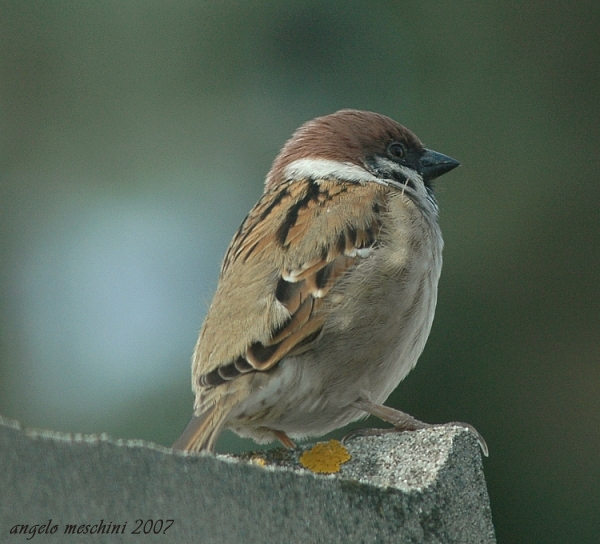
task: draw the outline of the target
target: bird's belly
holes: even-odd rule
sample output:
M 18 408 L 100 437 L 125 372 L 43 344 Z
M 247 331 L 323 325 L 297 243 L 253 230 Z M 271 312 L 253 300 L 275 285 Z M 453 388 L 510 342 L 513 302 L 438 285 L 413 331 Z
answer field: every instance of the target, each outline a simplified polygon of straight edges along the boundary
M 255 374 L 256 384 L 251 395 L 232 414 L 231 426 L 240 434 L 264 441 L 273 440 L 262 436 L 261 427 L 283 431 L 295 438 L 324 434 L 365 416 L 364 412 L 350 406 L 360 397 L 365 397 L 376 403 L 383 403 L 414 366 L 424 347 L 431 327 L 436 302 L 439 271 L 423 265 L 409 271 L 401 270 L 361 291 L 361 296 L 345 300 L 332 310 L 321 337 L 312 349 L 299 356 L 286 358 L 269 375 Z M 371 270 L 364 270 L 365 277 L 371 275 Z

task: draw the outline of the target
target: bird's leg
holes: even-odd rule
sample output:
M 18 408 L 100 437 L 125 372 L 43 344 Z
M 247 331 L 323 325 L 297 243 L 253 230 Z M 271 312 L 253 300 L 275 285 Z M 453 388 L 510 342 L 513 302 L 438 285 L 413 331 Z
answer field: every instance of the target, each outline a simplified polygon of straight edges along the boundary
M 431 425 L 418 420 L 406 413 L 386 406 L 373 403 L 363 398 L 360 398 L 352 405 L 393 425 L 395 431 L 401 432 L 406 431 L 411 431 L 431 427 Z
M 391 424 L 394 426 L 390 429 L 355 429 L 343 437 L 342 442 L 346 442 L 351 439 L 360 436 L 375 436 L 392 432 L 399 432 L 412 431 L 432 427 L 435 425 L 422 422 L 403 412 L 383 405 L 376 404 L 364 398 L 360 398 L 351 405 Z M 446 424 L 463 427 L 474 433 L 485 457 L 489 456 L 489 451 L 486 442 L 478 431 L 470 424 L 459 422 L 453 422 Z
M 272 430 L 272 431 L 274 435 L 279 441 L 282 445 L 288 449 L 296 449 L 296 444 L 288 437 L 286 433 L 280 430 Z

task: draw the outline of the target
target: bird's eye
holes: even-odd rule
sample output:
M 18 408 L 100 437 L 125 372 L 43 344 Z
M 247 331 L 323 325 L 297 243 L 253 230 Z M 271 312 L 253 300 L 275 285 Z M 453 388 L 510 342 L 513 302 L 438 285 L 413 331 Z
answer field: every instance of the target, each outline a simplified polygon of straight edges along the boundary
M 405 146 L 401 143 L 397 142 L 393 142 L 387 147 L 387 152 L 389 156 L 395 159 L 400 159 L 404 158 L 406 154 L 406 150 Z

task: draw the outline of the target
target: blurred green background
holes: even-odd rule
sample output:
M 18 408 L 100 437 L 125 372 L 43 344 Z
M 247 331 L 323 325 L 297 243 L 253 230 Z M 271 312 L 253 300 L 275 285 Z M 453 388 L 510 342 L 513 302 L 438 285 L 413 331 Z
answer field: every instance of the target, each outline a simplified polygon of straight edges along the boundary
M 599 175 L 600 6 L 597 2 L 267 1 L 256 2 L 163 0 L 86 2 L 3 0 L 0 4 L 0 413 L 32 426 L 142 438 L 170 446 L 191 416 L 189 361 L 197 333 L 215 287 L 220 261 L 232 234 L 261 192 L 262 181 L 281 145 L 303 121 L 348 106 L 387 114 L 415 131 L 428 146 L 459 159 L 463 167 L 439 181 L 438 192 L 446 246 L 437 315 L 431 338 L 418 366 L 388 401 L 425 421 L 469 421 L 486 437 L 492 453 L 484 465 L 500 542 L 597 542 L 600 534 L 600 492 Z M 220 442 L 221 452 L 253 447 L 228 434 Z

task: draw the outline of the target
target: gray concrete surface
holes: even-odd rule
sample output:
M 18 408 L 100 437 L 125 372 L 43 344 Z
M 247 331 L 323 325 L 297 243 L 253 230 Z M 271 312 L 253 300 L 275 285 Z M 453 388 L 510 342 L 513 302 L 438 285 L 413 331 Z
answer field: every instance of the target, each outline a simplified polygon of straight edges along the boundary
M 113 440 L 104 435 L 84 436 L 23 429 L 18 423 L 0 418 L 0 542 L 86 542 L 266 543 L 349 543 L 426 542 L 487 543 L 496 542 L 478 444 L 471 434 L 457 427 L 438 427 L 416 432 L 355 439 L 347 445 L 352 457 L 337 475 L 321 476 L 302 469 L 297 460 L 301 452 L 275 450 L 256 454 L 266 462 L 265 468 L 249 460 L 252 455 L 236 457 L 174 453 L 168 449 L 140 441 Z M 26 534 L 9 534 L 16 525 L 27 525 Z M 100 529 L 119 532 L 104 534 L 89 534 Z

